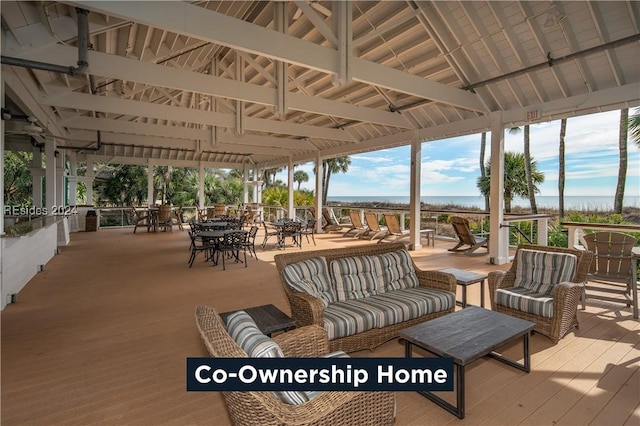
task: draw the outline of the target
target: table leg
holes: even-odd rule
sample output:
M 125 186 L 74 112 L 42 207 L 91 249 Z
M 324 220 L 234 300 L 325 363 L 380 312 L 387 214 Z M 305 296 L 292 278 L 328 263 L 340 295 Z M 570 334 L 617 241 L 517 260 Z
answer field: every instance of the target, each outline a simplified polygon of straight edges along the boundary
M 465 416 L 465 366 L 455 363 L 456 386 L 456 405 L 454 405 L 434 394 L 427 391 L 418 391 L 418 393 L 463 420 Z
M 525 372 L 528 373 L 530 372 L 530 360 L 529 341 L 530 331 L 523 336 L 523 363 L 521 364 L 507 358 L 497 353 L 492 352 L 487 355 L 488 356 L 510 366 Z
M 467 286 L 465 285 L 463 286 L 462 287 L 462 307 L 465 308 L 467 307 Z
M 481 287 L 480 292 L 481 290 L 481 307 L 484 308 L 485 306 L 485 280 L 483 279 L 480 283 Z

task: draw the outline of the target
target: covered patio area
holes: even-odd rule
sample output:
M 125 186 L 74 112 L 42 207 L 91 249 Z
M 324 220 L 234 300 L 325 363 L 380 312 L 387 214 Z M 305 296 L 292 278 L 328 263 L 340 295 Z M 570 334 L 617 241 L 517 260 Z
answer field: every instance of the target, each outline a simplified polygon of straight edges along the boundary
M 198 258 L 191 269 L 187 266 L 189 241 L 186 232 L 134 234 L 126 228 L 72 234 L 71 242 L 19 293 L 19 301 L 2 310 L 2 421 L 4 425 L 31 424 L 181 424 L 230 424 L 221 394 L 185 392 L 185 357 L 208 356 L 195 327 L 193 311 L 196 305 L 211 305 L 221 312 L 272 303 L 285 312 L 290 312 L 272 257 L 282 251 L 257 249 L 258 261 L 250 257 L 248 266 L 230 263 L 225 271 Z M 555 345 L 545 337 L 534 333 L 531 340 L 532 370 L 528 375 L 486 358 L 471 365 L 467 372 L 467 417 L 462 421 L 413 392 L 397 393 L 397 425 L 458 424 L 583 424 L 634 425 L 640 421 L 639 325 L 627 308 L 589 300 L 585 311 L 579 311 L 580 327 Z M 459 268 L 483 273 L 510 265 L 487 265 L 485 253 L 469 256 L 447 252 L 451 242 L 436 241 L 435 247 L 426 245 L 410 254 L 422 269 Z M 346 238 L 337 233 L 316 235 L 317 246 L 303 245 L 303 250 L 340 247 L 371 242 Z M 351 354 L 358 357 L 402 357 L 404 348 L 395 338 L 373 352 L 365 351 Z M 468 302 L 479 304 L 479 286 L 469 286 Z M 506 347 L 503 353 L 516 359 L 522 354 L 519 344 Z

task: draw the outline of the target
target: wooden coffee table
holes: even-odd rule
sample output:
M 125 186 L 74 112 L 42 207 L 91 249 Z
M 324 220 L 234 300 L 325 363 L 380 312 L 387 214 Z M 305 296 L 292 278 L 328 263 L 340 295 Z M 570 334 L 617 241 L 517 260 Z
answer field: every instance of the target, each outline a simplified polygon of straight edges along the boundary
M 266 335 L 270 336 L 274 333 L 282 331 L 287 331 L 295 328 L 296 326 L 295 320 L 290 317 L 273 305 L 269 304 L 260 306 L 242 309 L 244 311 L 254 320 L 259 330 Z M 225 323 L 229 315 L 238 311 L 231 311 L 229 312 L 221 313 L 220 316 Z
M 405 357 L 412 358 L 412 345 L 417 346 L 440 357 L 453 358 L 456 396 L 456 406 L 430 392 L 420 391 L 419 393 L 461 419 L 465 417 L 465 367 L 483 356 L 488 356 L 513 367 L 528 373 L 530 369 L 529 336 L 536 323 L 517 318 L 504 314 L 476 307 L 470 307 L 406 329 L 400 332 L 400 338 L 405 339 Z M 506 358 L 493 351 L 498 348 L 523 336 L 523 363 L 521 364 Z

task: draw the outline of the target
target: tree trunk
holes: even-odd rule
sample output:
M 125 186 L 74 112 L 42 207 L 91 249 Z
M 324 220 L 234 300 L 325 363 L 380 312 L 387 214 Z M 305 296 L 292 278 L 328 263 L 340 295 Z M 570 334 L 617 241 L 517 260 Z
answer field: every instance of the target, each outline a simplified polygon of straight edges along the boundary
M 481 140 L 480 155 L 479 159 L 481 176 L 482 178 L 486 178 L 485 158 L 486 142 L 486 132 L 481 133 Z M 485 211 L 489 211 L 490 205 L 489 196 L 485 194 L 484 198 L 485 202 Z
M 561 219 L 565 216 L 564 209 L 564 197 L 565 175 L 565 139 L 567 119 L 561 119 L 560 135 L 559 142 L 559 174 L 558 181 L 559 203 L 559 216 Z
M 628 116 L 628 108 L 621 109 L 619 133 L 619 164 L 618 179 L 614 201 L 614 213 L 622 214 L 623 201 L 624 197 L 627 169 L 627 138 Z
M 527 188 L 528 196 L 530 201 L 531 211 L 534 215 L 538 213 L 537 208 L 533 183 L 531 172 L 530 139 L 530 130 L 529 125 L 524 125 L 524 149 L 525 171 L 525 175 L 527 184 Z

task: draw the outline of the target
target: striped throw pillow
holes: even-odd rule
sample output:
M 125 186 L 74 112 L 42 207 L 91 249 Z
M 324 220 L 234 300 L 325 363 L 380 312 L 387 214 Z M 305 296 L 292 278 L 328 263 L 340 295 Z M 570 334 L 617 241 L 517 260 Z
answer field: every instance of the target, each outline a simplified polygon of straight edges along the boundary
M 295 290 L 309 294 L 322 300 L 325 307 L 337 300 L 336 293 L 332 286 L 329 271 L 325 257 L 318 257 L 287 265 L 282 271 L 282 275 L 285 282 L 290 287 Z
M 334 260 L 330 262 L 329 267 L 335 283 L 335 287 L 338 301 L 364 298 L 377 294 L 382 286 L 380 278 L 369 256 L 353 256 Z
M 260 358 L 268 358 L 285 357 L 281 349 L 277 343 L 260 331 L 251 317 L 244 311 L 238 311 L 231 314 L 227 317 L 227 331 L 234 341 L 246 352 L 249 357 Z
M 371 256 L 373 262 L 381 275 L 385 291 L 389 291 L 401 289 L 419 287 L 419 281 L 415 272 L 412 260 L 407 250 L 402 249 L 393 252 L 381 254 L 375 256 Z
M 514 283 L 514 287 L 522 287 L 531 290 L 536 293 L 549 295 L 553 293 L 553 289 L 556 284 L 566 281 L 571 281 L 575 274 L 577 262 L 577 258 L 574 254 L 550 252 L 526 249 L 520 249 L 516 255 L 516 275 Z

